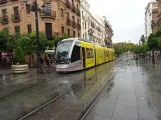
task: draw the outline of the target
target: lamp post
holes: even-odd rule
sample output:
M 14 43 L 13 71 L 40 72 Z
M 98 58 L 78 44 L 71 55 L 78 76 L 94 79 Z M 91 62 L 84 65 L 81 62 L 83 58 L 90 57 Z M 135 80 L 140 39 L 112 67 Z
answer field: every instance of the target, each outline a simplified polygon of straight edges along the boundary
M 23 1 L 25 2 L 26 6 L 30 6 L 30 10 L 34 12 L 35 13 L 35 17 L 36 31 L 36 39 L 37 47 L 36 45 L 37 49 L 37 71 L 38 73 L 42 72 L 41 57 L 40 50 L 40 46 L 39 33 L 38 18 L 38 11 L 40 11 L 40 8 L 38 7 L 37 0 L 36 0 L 31 4 L 26 3 L 29 1 L 27 0 Z M 42 8 L 44 8 L 45 7 L 43 3 Z
M 155 23 L 152 19 L 151 24 L 152 32 L 153 34 L 153 29 L 155 25 Z M 152 63 L 155 63 L 154 54 L 154 50 L 152 50 Z

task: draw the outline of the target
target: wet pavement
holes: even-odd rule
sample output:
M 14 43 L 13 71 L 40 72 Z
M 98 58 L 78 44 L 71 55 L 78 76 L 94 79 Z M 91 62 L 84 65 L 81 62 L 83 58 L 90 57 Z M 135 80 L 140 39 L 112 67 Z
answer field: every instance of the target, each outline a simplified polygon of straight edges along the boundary
M 106 87 L 94 105 L 90 110 L 84 120 L 161 120 L 161 64 L 154 64 L 154 65 L 149 61 L 141 60 L 137 62 L 135 60 L 131 60 L 128 65 L 127 65 L 123 68 L 121 68 L 117 74 L 113 79 L 110 85 Z
M 151 120 L 159 120 L 161 117 L 161 69 L 160 64 L 153 65 L 147 61 L 143 61 L 135 62 L 132 58 L 132 56 L 121 56 L 118 60 L 111 62 L 83 71 L 67 74 L 60 74 L 53 72 L 48 74 L 44 74 L 36 75 L 33 71 L 32 73 L 19 76 L 10 75 L 0 78 L 0 120 L 16 120 L 22 118 L 25 120 L 74 120 L 80 119 L 90 105 L 96 97 L 100 94 L 101 90 L 105 87 L 96 103 L 84 120 Z M 107 85 L 105 88 L 106 83 Z

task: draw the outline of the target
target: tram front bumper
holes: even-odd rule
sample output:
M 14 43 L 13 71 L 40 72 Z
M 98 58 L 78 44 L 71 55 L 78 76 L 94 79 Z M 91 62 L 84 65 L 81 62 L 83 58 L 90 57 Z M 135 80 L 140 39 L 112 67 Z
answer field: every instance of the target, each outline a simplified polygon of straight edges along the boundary
M 69 65 L 56 65 L 56 71 L 59 72 L 67 72 L 71 70 L 67 68 L 69 68 Z

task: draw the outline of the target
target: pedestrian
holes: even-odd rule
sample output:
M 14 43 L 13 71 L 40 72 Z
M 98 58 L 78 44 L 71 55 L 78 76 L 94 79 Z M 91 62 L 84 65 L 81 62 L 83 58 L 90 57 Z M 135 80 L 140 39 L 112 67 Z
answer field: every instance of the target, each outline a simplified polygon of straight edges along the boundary
M 41 73 L 43 73 L 44 60 L 43 61 L 42 55 L 40 59 L 41 65 Z
M 46 62 L 46 63 L 48 71 L 49 74 L 50 71 L 50 60 L 48 56 Z

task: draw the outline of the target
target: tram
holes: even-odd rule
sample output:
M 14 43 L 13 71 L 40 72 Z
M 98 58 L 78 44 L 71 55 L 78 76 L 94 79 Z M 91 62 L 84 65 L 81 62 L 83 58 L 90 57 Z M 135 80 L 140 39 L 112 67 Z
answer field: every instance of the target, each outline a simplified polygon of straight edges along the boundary
M 59 72 L 70 72 L 75 71 L 82 70 L 98 65 L 114 60 L 115 58 L 114 50 L 100 45 L 95 45 L 91 42 L 87 40 L 78 38 L 70 38 L 62 40 L 58 43 L 55 56 L 56 67 L 56 71 Z

